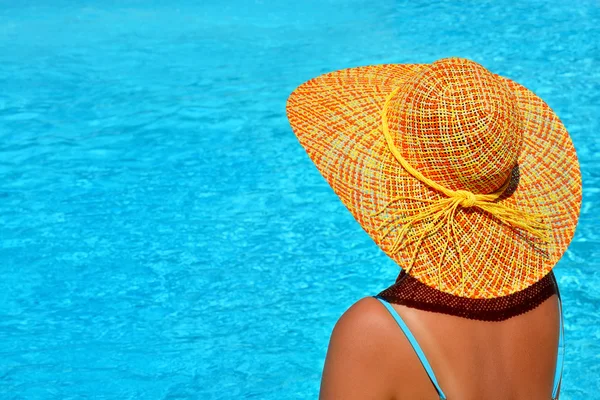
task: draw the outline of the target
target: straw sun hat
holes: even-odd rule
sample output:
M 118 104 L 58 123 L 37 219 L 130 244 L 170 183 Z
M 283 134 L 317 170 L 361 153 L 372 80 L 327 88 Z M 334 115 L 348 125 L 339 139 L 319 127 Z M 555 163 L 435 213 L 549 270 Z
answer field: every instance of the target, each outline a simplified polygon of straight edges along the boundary
M 407 273 L 428 286 L 449 294 L 470 298 L 495 298 L 512 294 L 533 285 L 549 273 L 566 250 L 574 234 L 581 203 L 581 177 L 575 149 L 566 128 L 548 105 L 532 91 L 509 79 L 493 73 L 471 60 L 453 57 L 441 59 L 430 64 L 390 64 L 349 68 L 321 75 L 302 84 L 290 96 L 287 103 L 287 113 L 292 129 L 311 159 L 346 207 L 379 247 Z

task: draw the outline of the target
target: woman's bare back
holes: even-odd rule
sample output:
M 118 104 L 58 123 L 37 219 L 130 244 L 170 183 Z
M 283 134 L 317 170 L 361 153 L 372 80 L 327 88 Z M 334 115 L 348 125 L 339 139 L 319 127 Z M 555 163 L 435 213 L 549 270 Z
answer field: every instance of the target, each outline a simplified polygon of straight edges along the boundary
M 415 309 L 396 304 L 392 305 L 414 334 L 430 362 L 439 384 L 448 399 L 472 400 L 522 400 L 551 400 L 559 336 L 559 316 L 558 297 L 553 295 L 533 310 L 504 321 L 492 322 L 473 320 Z M 410 344 L 391 316 L 389 315 L 390 329 L 395 330 L 395 340 L 389 342 L 391 356 L 398 366 L 398 386 L 393 388 L 396 400 L 411 399 L 440 399 Z
M 555 294 L 530 311 L 500 322 L 474 320 L 392 304 L 417 340 L 430 363 L 441 388 L 449 400 L 551 400 L 559 337 L 559 297 Z M 322 377 L 320 400 L 435 400 L 440 398 L 410 343 L 389 311 L 375 297 L 367 297 L 360 300 L 347 310 L 336 324 L 331 337 Z

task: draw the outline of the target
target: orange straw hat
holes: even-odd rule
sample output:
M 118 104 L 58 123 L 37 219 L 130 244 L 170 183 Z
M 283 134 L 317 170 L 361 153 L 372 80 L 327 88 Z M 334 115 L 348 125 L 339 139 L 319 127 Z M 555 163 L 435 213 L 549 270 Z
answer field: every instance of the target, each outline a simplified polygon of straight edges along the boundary
M 387 64 L 344 69 L 319 76 L 299 86 L 288 99 L 287 112 L 292 129 L 316 166 L 354 217 L 383 251 L 394 260 L 411 276 L 429 286 L 449 294 L 470 298 L 494 298 L 511 294 L 529 287 L 547 275 L 565 252 L 574 234 L 581 203 L 581 177 L 575 149 L 564 125 L 544 101 L 522 85 L 489 71 L 472 60 L 452 57 L 427 64 Z

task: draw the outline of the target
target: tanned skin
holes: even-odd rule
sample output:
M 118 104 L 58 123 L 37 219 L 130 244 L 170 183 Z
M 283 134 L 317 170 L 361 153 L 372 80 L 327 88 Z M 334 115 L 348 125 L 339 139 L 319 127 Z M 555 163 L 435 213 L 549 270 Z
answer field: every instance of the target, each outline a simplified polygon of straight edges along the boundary
M 449 400 L 551 400 L 559 334 L 559 312 L 557 295 L 553 295 L 533 310 L 501 322 L 479 321 L 415 309 L 400 305 L 392 304 L 411 330 L 430 362 L 439 384 Z M 346 311 L 335 325 L 329 344 L 321 383 L 320 400 L 438 400 L 439 396 L 410 344 L 392 316 L 376 298 L 368 297 L 360 300 Z

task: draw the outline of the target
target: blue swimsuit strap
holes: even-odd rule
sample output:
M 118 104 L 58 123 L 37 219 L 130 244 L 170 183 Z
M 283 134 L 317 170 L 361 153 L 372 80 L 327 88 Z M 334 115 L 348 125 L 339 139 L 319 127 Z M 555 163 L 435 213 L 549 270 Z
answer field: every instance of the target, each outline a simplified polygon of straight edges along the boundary
M 373 296 L 381 302 L 388 310 L 392 315 L 402 330 L 412 346 L 426 371 L 441 399 L 446 399 L 446 397 L 439 385 L 436 378 L 434 373 L 423 351 L 415 338 L 405 323 L 400 316 L 387 301 L 377 296 Z
M 559 342 L 557 360 L 554 379 L 554 385 L 552 394 L 552 398 L 556 399 L 557 394 L 559 385 L 561 381 L 563 368 L 565 346 L 564 343 L 564 324 L 562 308 L 562 301 L 559 292 L 558 297 L 560 325 L 559 332 Z

